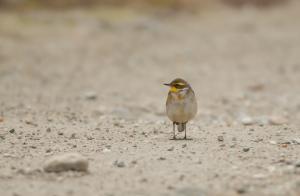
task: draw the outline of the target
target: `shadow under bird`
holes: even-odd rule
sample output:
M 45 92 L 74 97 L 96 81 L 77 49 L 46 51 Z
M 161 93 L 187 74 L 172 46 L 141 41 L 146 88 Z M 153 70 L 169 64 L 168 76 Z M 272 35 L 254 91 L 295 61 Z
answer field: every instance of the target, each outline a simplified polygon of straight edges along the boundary
M 170 87 L 166 103 L 166 112 L 168 117 L 173 123 L 173 138 L 175 141 L 176 137 L 176 131 L 175 127 L 177 126 L 178 133 L 179 132 L 183 132 L 184 130 L 185 134 L 184 139 L 187 139 L 186 134 L 186 126 L 187 122 L 194 118 L 197 113 L 197 102 L 194 91 L 193 90 L 189 84 L 189 83 L 184 80 L 180 78 L 176 78 L 170 83 L 163 84 Z

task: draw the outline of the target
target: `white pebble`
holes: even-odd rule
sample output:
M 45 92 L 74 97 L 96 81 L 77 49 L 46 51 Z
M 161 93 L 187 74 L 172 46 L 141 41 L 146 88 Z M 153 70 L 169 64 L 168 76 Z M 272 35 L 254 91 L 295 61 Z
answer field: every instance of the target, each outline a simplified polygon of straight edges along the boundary
M 254 120 L 250 117 L 249 116 L 245 116 L 240 119 L 240 120 L 243 125 L 253 125 L 254 124 Z
M 104 148 L 103 151 L 104 153 L 111 152 L 111 150 L 107 148 Z
M 277 142 L 273 140 L 270 140 L 269 143 L 275 145 L 277 144 Z

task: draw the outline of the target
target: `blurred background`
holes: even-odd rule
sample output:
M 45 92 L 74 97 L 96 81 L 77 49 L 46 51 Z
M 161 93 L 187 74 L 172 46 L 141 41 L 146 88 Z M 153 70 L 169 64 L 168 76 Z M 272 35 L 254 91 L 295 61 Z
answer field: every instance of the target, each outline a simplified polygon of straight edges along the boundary
M 204 4 L 222 3 L 234 6 L 254 5 L 255 6 L 269 6 L 280 3 L 285 3 L 289 0 L 51 0 L 1 0 L 0 2 L 2 6 L 18 7 L 27 6 L 33 7 L 36 6 L 54 7 L 59 8 L 59 7 L 82 6 L 108 5 L 122 6 L 129 5 L 141 5 L 158 6 L 162 6 L 170 8 L 176 8 L 180 9 L 187 8 L 194 8 L 194 6 L 200 6 Z
M 276 113 L 287 115 L 282 111 L 295 113 L 299 101 L 296 87 L 299 81 L 299 61 L 298 54 L 300 47 L 298 36 L 300 31 L 299 22 L 299 2 L 291 0 L 83 0 L 0 0 L 0 56 L 1 92 L 6 95 L 5 105 L 27 102 L 32 102 L 38 108 L 37 103 L 55 108 L 71 104 L 76 108 L 84 107 L 86 111 L 93 111 L 98 114 L 114 112 L 126 118 L 147 117 L 158 119 L 164 114 L 164 102 L 166 89 L 160 85 L 177 77 L 186 78 L 195 88 L 202 106 L 199 118 L 217 118 L 223 122 L 233 123 L 239 115 L 255 115 L 264 116 Z M 97 102 L 85 103 L 79 98 L 90 92 L 98 96 Z M 244 101 L 243 106 L 236 107 L 235 102 Z M 214 110 L 218 110 L 217 117 L 212 114 Z M 250 103 L 240 98 L 251 99 Z M 296 114 L 290 118 L 300 118 Z M 253 107 L 252 102 L 257 102 Z M 278 107 L 272 107 L 275 103 Z M 251 93 L 253 91 L 262 93 Z

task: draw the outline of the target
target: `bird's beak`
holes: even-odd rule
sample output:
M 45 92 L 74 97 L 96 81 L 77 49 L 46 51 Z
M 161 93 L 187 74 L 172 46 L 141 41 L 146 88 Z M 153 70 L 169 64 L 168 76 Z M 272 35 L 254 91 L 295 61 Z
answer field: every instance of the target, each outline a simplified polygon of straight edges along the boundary
M 166 83 L 164 83 L 164 85 L 168 86 L 172 86 L 170 84 Z

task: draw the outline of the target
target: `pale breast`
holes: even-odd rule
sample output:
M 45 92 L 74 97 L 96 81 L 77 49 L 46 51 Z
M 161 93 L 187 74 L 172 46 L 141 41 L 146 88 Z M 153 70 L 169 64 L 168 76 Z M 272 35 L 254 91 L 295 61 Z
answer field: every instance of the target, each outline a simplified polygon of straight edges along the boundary
M 183 123 L 187 122 L 193 118 L 194 118 L 197 112 L 197 104 L 195 96 L 193 92 L 192 91 L 188 93 L 181 99 L 182 98 L 178 97 L 178 94 L 171 94 L 171 97 L 169 96 L 166 109 L 167 115 L 171 121 L 176 122 Z

